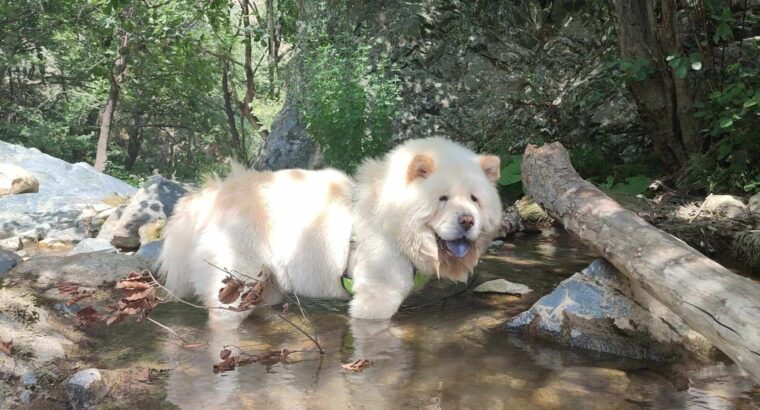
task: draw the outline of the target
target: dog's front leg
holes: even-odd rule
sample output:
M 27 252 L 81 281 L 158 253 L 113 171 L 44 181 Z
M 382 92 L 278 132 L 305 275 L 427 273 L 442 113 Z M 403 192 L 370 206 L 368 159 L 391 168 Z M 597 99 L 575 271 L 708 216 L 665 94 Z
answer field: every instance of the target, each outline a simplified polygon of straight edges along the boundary
M 350 313 L 352 317 L 366 319 L 388 319 L 396 312 L 403 301 L 409 294 L 413 287 L 413 266 L 407 257 L 400 252 L 395 242 L 378 235 L 366 237 L 364 241 L 359 238 L 357 247 L 352 254 L 354 261 L 353 266 L 354 296 L 350 304 Z

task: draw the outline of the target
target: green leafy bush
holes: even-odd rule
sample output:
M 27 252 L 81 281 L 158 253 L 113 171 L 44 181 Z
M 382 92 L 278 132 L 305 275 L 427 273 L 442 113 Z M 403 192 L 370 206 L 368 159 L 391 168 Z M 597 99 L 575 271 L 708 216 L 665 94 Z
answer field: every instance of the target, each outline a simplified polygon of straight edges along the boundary
M 363 43 L 360 38 L 350 35 L 344 35 L 330 38 L 323 27 L 312 31 L 310 47 L 306 48 L 304 59 L 305 65 L 305 83 L 302 110 L 310 134 L 320 146 L 327 165 L 352 172 L 363 158 L 378 156 L 389 149 L 393 130 L 392 123 L 400 97 L 399 79 L 394 73 L 393 67 L 383 62 L 387 58 L 371 58 L 371 47 Z

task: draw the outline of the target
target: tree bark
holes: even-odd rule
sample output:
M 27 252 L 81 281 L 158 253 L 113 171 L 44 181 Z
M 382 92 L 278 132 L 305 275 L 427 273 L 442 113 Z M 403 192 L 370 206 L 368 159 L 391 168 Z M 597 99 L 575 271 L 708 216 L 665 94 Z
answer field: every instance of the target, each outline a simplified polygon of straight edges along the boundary
M 611 9 L 619 46 L 621 58 L 636 61 L 643 60 L 649 62 L 656 72 L 639 81 L 629 81 L 628 85 L 634 97 L 640 117 L 649 129 L 654 147 L 664 165 L 672 171 L 677 171 L 687 165 L 690 155 L 699 152 L 701 148 L 698 142 L 697 128 L 693 116 L 693 97 L 687 80 L 677 78 L 668 66 L 666 59 L 667 55 L 681 55 L 682 51 L 678 39 L 676 27 L 676 7 L 675 0 L 660 0 L 659 19 L 655 5 L 656 0 L 633 1 L 627 0 L 611 0 Z
M 140 113 L 135 115 L 134 115 L 127 129 L 128 138 L 127 157 L 125 161 L 125 167 L 128 171 L 132 169 L 139 155 L 142 141 L 142 128 L 148 123 L 148 115 L 144 113 Z
M 565 228 L 579 237 L 581 241 L 598 252 L 629 278 L 682 318 L 687 325 L 704 336 L 732 359 L 758 383 L 760 380 L 760 284 L 735 274 L 701 254 L 678 239 L 652 226 L 605 195 L 592 184 L 582 179 L 573 169 L 567 152 L 559 142 L 539 147 L 529 145 L 526 149 L 522 165 L 523 184 L 527 192 L 554 218 L 562 222 Z
M 101 172 L 105 170 L 107 164 L 108 146 L 108 141 L 115 111 L 119 97 L 122 79 L 127 66 L 126 58 L 128 50 L 129 40 L 129 33 L 123 29 L 123 24 L 118 30 L 118 37 L 117 56 L 113 68 L 110 73 L 109 78 L 110 86 L 106 103 L 102 116 L 94 166 L 95 169 Z M 123 13 L 123 20 L 130 18 L 132 9 L 130 5 Z
M 232 96 L 229 84 L 229 63 L 226 59 L 222 58 L 222 88 L 224 104 L 224 109 L 230 131 L 231 141 L 231 146 L 235 154 L 239 160 L 245 161 L 245 151 L 242 145 L 235 121 L 235 116 L 232 103 Z
M 279 42 L 277 38 L 277 34 L 275 23 L 275 15 L 274 0 L 265 0 L 267 23 L 268 41 L 267 54 L 269 90 L 269 97 L 272 98 L 276 95 L 276 90 L 275 77 L 277 66 L 277 53 L 279 46 Z

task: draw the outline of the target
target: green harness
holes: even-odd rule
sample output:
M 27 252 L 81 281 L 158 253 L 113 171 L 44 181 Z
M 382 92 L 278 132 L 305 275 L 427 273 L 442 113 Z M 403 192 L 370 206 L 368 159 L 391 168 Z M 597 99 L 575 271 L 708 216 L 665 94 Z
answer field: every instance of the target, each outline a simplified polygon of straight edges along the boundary
M 413 290 L 419 290 L 425 285 L 429 278 L 429 275 L 427 275 L 414 271 L 413 276 Z M 343 287 L 350 295 L 354 295 L 353 286 L 353 279 L 344 274 L 341 278 L 341 283 Z

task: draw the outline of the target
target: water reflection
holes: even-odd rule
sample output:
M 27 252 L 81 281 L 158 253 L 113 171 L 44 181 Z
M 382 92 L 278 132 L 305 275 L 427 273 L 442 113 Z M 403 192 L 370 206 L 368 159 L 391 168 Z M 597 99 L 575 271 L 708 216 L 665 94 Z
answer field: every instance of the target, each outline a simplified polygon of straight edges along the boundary
M 204 351 L 182 349 L 173 338 L 163 340 L 163 357 L 173 370 L 166 382 L 167 401 L 183 408 L 295 408 L 318 409 L 353 408 L 391 409 L 404 408 L 446 409 L 451 408 L 577 409 L 642 408 L 759 408 L 760 389 L 741 376 L 735 366 L 722 364 L 701 368 L 695 364 L 666 366 L 553 345 L 499 330 L 504 320 L 528 308 L 537 298 L 553 289 L 557 283 L 587 265 L 593 256 L 563 232 L 553 231 L 509 243 L 479 265 L 478 282 L 501 277 L 530 286 L 535 292 L 523 298 L 504 296 L 479 297 L 450 284 L 432 283 L 429 289 L 409 300 L 392 321 L 349 320 L 345 302 L 314 300 L 305 302 L 326 354 L 318 355 L 308 340 L 277 317 L 275 309 L 260 309 L 237 329 L 208 329 L 203 318 L 188 321 L 187 308 L 179 305 L 164 306 L 156 313 L 162 320 L 195 340 L 208 340 L 211 346 Z M 211 370 L 223 345 L 236 345 L 252 354 L 274 349 L 304 350 L 293 355 L 290 362 L 266 366 L 254 364 L 216 375 Z M 358 358 L 372 359 L 375 365 L 358 374 L 342 369 L 340 365 Z

